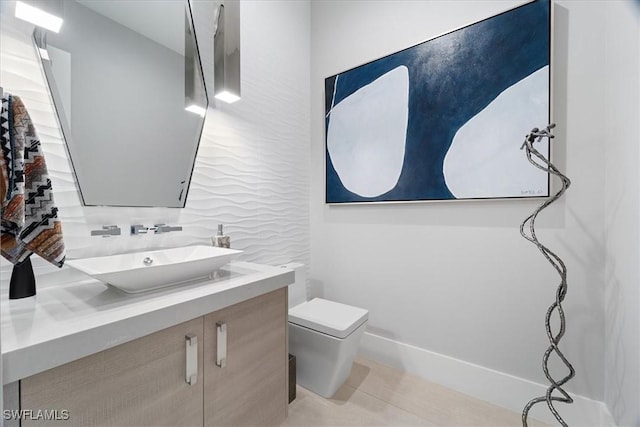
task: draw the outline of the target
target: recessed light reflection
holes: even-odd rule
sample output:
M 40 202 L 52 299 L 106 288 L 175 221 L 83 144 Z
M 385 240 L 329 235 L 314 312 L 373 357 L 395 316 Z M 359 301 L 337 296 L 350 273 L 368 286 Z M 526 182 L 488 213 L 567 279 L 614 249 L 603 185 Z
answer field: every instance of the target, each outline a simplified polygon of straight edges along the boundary
M 45 60 L 50 60 L 50 58 L 47 50 L 42 48 L 38 48 L 39 52 L 41 58 Z
M 206 109 L 201 107 L 194 104 L 191 105 L 186 107 L 185 110 L 199 115 L 202 117 L 204 117 L 206 112 Z
M 223 91 L 215 95 L 215 98 L 219 99 L 227 103 L 233 103 L 241 99 L 240 97 L 232 93 L 227 91 Z

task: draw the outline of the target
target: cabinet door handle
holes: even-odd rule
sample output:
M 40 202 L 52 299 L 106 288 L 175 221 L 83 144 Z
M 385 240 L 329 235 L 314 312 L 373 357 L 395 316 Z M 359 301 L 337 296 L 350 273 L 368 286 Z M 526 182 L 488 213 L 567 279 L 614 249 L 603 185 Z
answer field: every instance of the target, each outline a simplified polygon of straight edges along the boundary
M 197 383 L 198 373 L 198 340 L 196 335 L 189 334 L 185 336 L 186 354 L 186 358 L 185 381 L 190 385 L 194 385 Z
M 226 367 L 227 355 L 227 327 L 226 323 L 219 322 L 216 323 L 217 329 L 217 352 L 216 365 L 221 368 Z

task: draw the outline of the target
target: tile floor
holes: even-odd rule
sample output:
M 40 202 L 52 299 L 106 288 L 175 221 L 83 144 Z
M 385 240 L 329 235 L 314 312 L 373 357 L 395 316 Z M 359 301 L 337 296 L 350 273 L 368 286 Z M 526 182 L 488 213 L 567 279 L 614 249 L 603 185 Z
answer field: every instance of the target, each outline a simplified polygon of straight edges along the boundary
M 290 404 L 288 419 L 280 426 L 287 427 L 370 426 L 383 426 L 492 427 L 516 427 L 521 425 L 520 414 L 471 397 L 436 384 L 425 381 L 415 376 L 364 358 L 358 358 L 354 364 L 350 377 L 331 399 L 325 399 L 298 386 L 296 399 Z M 548 426 L 530 419 L 529 427 Z

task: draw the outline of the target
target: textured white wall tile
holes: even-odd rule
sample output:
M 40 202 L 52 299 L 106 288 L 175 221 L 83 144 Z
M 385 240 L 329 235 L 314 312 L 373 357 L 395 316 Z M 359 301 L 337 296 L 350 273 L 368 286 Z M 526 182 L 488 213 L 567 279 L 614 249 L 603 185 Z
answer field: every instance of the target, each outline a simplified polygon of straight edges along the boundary
M 305 2 L 243 2 L 241 11 L 242 69 L 243 99 L 232 106 L 210 103 L 185 208 L 127 208 L 82 206 L 73 174 L 45 81 L 30 36 L 33 27 L 13 18 L 13 1 L 3 1 L 0 40 L 0 84 L 5 90 L 22 97 L 34 122 L 42 142 L 63 227 L 68 258 L 76 258 L 201 243 L 208 244 L 216 232 L 218 223 L 223 223 L 234 248 L 244 250 L 242 260 L 270 264 L 279 264 L 293 260 L 309 264 L 309 144 L 310 139 L 309 108 L 309 4 Z M 183 231 L 161 235 L 128 236 L 129 226 L 136 223 L 151 225 L 158 223 L 183 226 Z M 90 237 L 90 231 L 108 224 L 118 224 L 124 235 L 110 238 Z M 36 274 L 56 270 L 37 257 L 33 258 Z M 2 258 L 0 265 L 3 283 L 8 281 L 12 265 Z M 204 64 L 206 71 L 212 64 Z M 196 17 L 196 22 L 207 22 Z

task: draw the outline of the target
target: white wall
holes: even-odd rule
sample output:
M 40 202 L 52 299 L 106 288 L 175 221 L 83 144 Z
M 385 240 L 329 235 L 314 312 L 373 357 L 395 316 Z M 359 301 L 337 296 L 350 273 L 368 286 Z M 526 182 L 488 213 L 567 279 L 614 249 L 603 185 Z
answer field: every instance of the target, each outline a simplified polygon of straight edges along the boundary
M 640 5 L 627 1 L 614 1 L 607 5 L 605 19 L 607 31 L 605 35 L 606 93 L 606 165 L 605 230 L 606 234 L 605 309 L 605 400 L 619 426 L 640 426 L 640 261 L 640 175 L 637 168 L 640 163 L 639 137 L 640 127 L 638 119 L 640 115 Z
M 30 37 L 32 26 L 24 24 L 13 17 L 13 2 L 3 2 L 0 42 L 0 83 L 6 90 L 22 97 L 30 113 L 42 141 L 63 226 L 68 256 L 74 258 L 132 251 L 138 249 L 210 243 L 219 223 L 224 223 L 234 248 L 245 250 L 241 260 L 277 264 L 293 260 L 309 264 L 309 208 L 308 204 L 309 172 L 309 4 L 305 2 L 271 1 L 243 1 L 241 7 L 242 81 L 242 100 L 232 105 L 219 103 L 209 108 L 196 162 L 186 208 L 129 208 L 85 207 L 81 205 L 51 103 Z M 184 227 L 183 231 L 160 235 L 128 236 L 130 224 L 152 225 L 160 222 Z M 109 238 L 91 237 L 89 231 L 107 224 L 117 224 L 123 229 L 123 236 Z M 43 274 L 56 269 L 35 258 L 36 274 Z M 11 265 L 2 258 L 0 265 L 3 283 L 9 280 Z
M 395 340 L 398 346 L 411 345 L 543 384 L 547 383 L 541 369 L 541 357 L 548 344 L 544 329 L 544 314 L 554 299 L 559 277 L 534 247 L 519 236 L 518 225 L 536 206 L 534 201 L 459 202 L 344 206 L 324 205 L 323 82 L 324 78 L 513 7 L 524 1 L 312 1 L 311 12 L 311 230 L 312 288 L 316 295 L 370 309 L 368 333 Z M 603 130 L 601 125 L 603 112 L 602 3 L 587 1 L 556 1 L 554 76 L 555 81 L 554 108 L 558 125 L 553 156 L 558 165 L 574 182 L 564 199 L 546 211 L 539 220 L 538 237 L 565 259 L 569 272 L 569 289 L 565 306 L 568 328 L 561 345 L 578 372 L 567 388 L 592 399 L 603 400 L 603 345 L 604 213 Z

